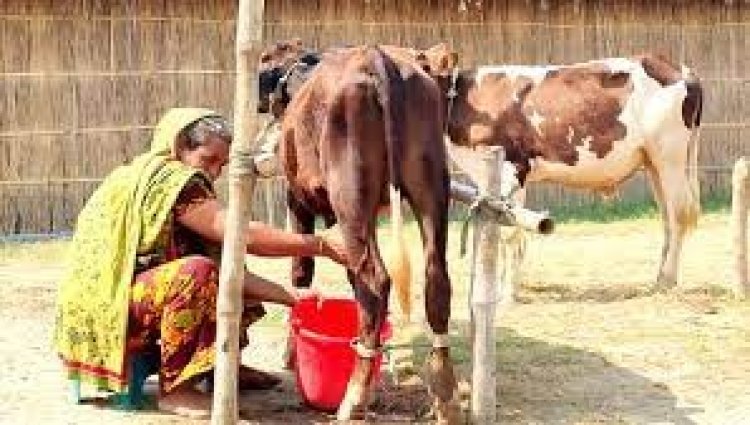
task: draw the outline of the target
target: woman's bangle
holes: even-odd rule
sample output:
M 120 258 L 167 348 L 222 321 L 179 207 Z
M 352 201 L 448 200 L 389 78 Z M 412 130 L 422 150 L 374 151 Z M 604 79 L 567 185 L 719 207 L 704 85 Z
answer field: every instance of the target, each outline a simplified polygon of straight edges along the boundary
M 317 250 L 316 255 L 320 256 L 324 255 L 324 242 L 323 238 L 317 235 L 312 235 L 315 239 L 316 243 L 316 248 Z

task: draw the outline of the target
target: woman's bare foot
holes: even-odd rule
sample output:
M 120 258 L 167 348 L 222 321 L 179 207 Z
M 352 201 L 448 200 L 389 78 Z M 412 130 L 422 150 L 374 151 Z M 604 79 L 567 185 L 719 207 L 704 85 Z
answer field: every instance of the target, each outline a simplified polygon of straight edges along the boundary
M 244 365 L 240 365 L 238 372 L 238 386 L 240 391 L 255 390 L 269 390 L 281 383 L 281 379 L 269 373 Z M 214 378 L 213 371 L 205 376 L 205 380 L 204 383 L 206 392 L 212 392 L 214 388 Z
M 210 417 L 212 399 L 210 394 L 204 394 L 190 387 L 176 389 L 169 393 L 161 396 L 158 403 L 159 410 L 177 415 L 194 419 L 206 419 Z
M 269 373 L 243 365 L 240 365 L 238 378 L 240 390 L 268 390 L 280 384 L 281 379 Z

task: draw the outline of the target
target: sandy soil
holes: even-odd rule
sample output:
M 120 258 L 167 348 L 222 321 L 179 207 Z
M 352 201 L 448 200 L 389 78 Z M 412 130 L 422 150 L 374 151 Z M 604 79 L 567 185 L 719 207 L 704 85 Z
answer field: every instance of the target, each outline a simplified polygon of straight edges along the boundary
M 683 424 L 740 424 L 750 422 L 750 303 L 734 301 L 729 294 L 730 241 L 726 215 L 706 216 L 686 247 L 683 287 L 669 294 L 649 295 L 647 288 L 655 274 L 661 231 L 656 220 L 641 220 L 607 224 L 576 224 L 561 226 L 555 236 L 531 239 L 516 303 L 498 313 L 499 417 L 503 423 L 524 424 L 662 423 Z M 73 424 L 96 423 L 181 424 L 204 423 L 164 415 L 152 409 L 139 412 L 123 412 L 91 405 L 72 405 L 66 401 L 66 384 L 61 378 L 59 365 L 49 346 L 56 282 L 62 270 L 57 255 L 33 254 L 14 257 L 6 245 L 0 263 L 0 364 L 5 365 L 0 392 L 0 424 Z M 312 411 L 300 403 L 292 377 L 281 370 L 285 331 L 281 310 L 272 309 L 268 319 L 251 331 L 253 345 L 242 354 L 245 362 L 283 375 L 284 385 L 276 391 L 242 394 L 241 403 L 243 423 L 327 423 L 332 417 Z M 426 396 L 418 375 L 425 352 L 422 332 L 400 332 L 397 341 L 413 343 L 415 347 L 397 352 L 398 387 L 386 378 L 370 419 L 376 423 L 407 423 L 427 421 Z M 468 318 L 465 298 L 467 269 L 454 243 L 451 247 L 451 266 L 455 287 L 453 323 L 454 351 L 461 377 L 467 377 L 469 359 Z M 287 263 L 272 261 L 261 266 L 261 274 L 283 280 Z M 323 265 L 319 279 L 331 281 L 341 280 L 330 265 Z M 334 292 L 346 291 L 343 286 L 328 287 Z M 463 397 L 468 384 L 462 383 Z

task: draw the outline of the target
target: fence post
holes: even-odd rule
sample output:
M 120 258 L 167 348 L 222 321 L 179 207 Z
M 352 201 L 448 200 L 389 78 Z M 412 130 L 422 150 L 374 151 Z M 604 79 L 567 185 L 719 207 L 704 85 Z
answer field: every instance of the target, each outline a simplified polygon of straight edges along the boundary
M 234 131 L 228 179 L 228 204 L 217 300 L 217 318 L 215 374 L 215 382 L 211 423 L 215 425 L 237 424 L 239 418 L 238 391 L 239 345 L 240 317 L 242 306 L 242 287 L 245 271 L 245 260 L 246 242 L 244 237 L 248 222 L 253 191 L 256 177 L 250 151 L 252 122 L 256 117 L 257 88 L 256 61 L 262 39 L 264 0 L 239 0 L 235 52 L 236 68 L 234 110 Z
M 498 300 L 498 269 L 497 265 L 499 236 L 499 229 L 496 216 L 481 206 L 474 221 L 474 246 L 470 290 L 471 327 L 472 341 L 472 373 L 471 412 L 472 422 L 476 424 L 496 424 L 497 389 L 496 382 L 497 374 L 494 321 L 496 307 Z M 500 196 L 500 169 L 502 162 L 502 148 L 493 148 L 483 157 L 485 172 L 477 183 L 479 193 L 494 196 Z
M 740 158 L 735 164 L 732 179 L 732 231 L 733 239 L 735 279 L 735 292 L 738 297 L 746 299 L 750 297 L 750 281 L 748 278 L 748 260 L 747 256 L 748 248 L 748 221 L 750 186 L 750 165 L 747 158 Z

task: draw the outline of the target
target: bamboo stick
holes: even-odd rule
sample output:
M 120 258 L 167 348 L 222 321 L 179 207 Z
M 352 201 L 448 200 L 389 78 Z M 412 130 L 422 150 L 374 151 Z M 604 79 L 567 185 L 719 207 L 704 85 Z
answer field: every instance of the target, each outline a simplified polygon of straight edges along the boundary
M 243 277 L 245 272 L 245 259 L 246 244 L 251 242 L 244 239 L 255 180 L 249 153 L 250 149 L 251 133 L 256 116 L 257 88 L 257 75 L 254 71 L 262 37 L 264 1 L 239 0 L 235 54 L 237 72 L 234 111 L 234 141 L 232 145 L 229 178 L 229 201 L 222 256 L 217 304 L 217 319 L 215 383 L 211 424 L 216 425 L 237 424 L 239 415 L 238 396 L 239 340 Z
M 734 258 L 735 292 L 738 297 L 745 299 L 750 297 L 750 281 L 748 277 L 748 211 L 750 207 L 750 164 L 746 158 L 741 158 L 736 163 L 732 180 L 732 231 Z
M 474 424 L 497 424 L 497 366 L 494 321 L 497 302 L 498 273 L 497 260 L 498 256 L 499 230 L 492 214 L 480 210 L 474 229 L 474 249 L 470 292 L 472 351 L 471 417 Z M 484 159 L 486 171 L 483 175 L 484 181 L 477 182 L 482 192 L 499 197 L 500 186 L 501 150 L 493 149 Z

